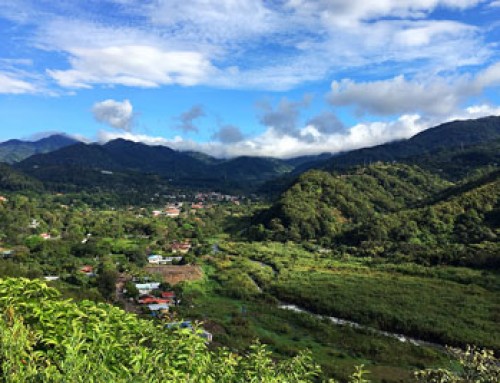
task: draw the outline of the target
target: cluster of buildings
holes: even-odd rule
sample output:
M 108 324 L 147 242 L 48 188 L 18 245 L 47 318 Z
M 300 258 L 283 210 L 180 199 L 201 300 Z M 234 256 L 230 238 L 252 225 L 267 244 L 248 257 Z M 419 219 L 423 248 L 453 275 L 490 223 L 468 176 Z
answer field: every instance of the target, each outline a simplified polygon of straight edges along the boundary
M 150 315 L 155 318 L 166 318 L 169 312 L 170 307 L 179 303 L 179 302 L 174 291 L 161 291 L 159 294 L 153 295 L 153 290 L 158 290 L 160 286 L 160 282 L 135 282 L 134 284 L 140 294 L 137 303 L 142 307 L 146 308 Z M 166 324 L 166 329 L 186 328 L 190 329 L 206 340 L 206 342 L 211 342 L 213 337 L 211 333 L 203 329 L 195 330 L 191 321 L 184 321 L 180 322 L 171 322 Z
M 152 292 L 159 289 L 161 283 L 155 282 L 148 282 L 144 283 L 134 283 L 140 295 L 136 302 L 142 307 L 146 307 L 151 316 L 160 318 L 164 317 L 168 314 L 170 306 L 177 304 L 175 292 L 171 291 L 161 291 L 159 296 L 152 295 Z
M 210 192 L 204 193 L 200 192 L 195 194 L 195 200 L 200 201 L 204 201 L 204 202 L 208 201 L 213 202 L 229 202 L 238 203 L 239 205 L 239 201 L 240 197 L 226 194 L 224 194 L 217 192 Z
M 194 212 L 202 209 L 211 207 L 213 203 L 230 202 L 239 205 L 240 203 L 240 197 L 232 195 L 224 194 L 217 192 L 198 192 L 191 197 L 192 201 L 187 210 Z M 155 210 L 151 213 L 156 217 L 161 216 L 166 216 L 172 218 L 176 218 L 180 216 L 185 202 L 177 201 L 168 204 L 163 210 Z M 168 195 L 167 197 L 173 200 L 178 199 L 189 200 L 185 195 L 173 196 L 175 195 Z

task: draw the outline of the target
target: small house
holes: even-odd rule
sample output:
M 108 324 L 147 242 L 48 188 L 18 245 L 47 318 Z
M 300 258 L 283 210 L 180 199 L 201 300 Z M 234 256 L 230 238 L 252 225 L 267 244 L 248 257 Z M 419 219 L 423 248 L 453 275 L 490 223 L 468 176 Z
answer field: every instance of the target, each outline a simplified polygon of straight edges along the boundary
M 161 255 L 150 255 L 148 258 L 148 262 L 151 264 L 160 264 L 163 258 Z
M 168 313 L 169 307 L 169 305 L 165 303 L 160 303 L 158 304 L 152 304 L 148 305 L 148 308 L 152 316 L 157 317 L 159 317 Z
M 58 276 L 44 276 L 44 280 L 49 282 L 51 281 L 55 281 L 60 279 L 60 277 Z
M 8 249 L 0 248 L 0 255 L 4 258 L 11 258 L 13 256 L 14 252 L 14 250 Z
M 148 294 L 152 292 L 154 290 L 159 288 L 160 283 L 156 282 L 153 282 L 149 283 L 136 283 L 135 285 L 140 294 Z
M 180 209 L 179 209 L 175 207 L 170 207 L 165 210 L 165 215 L 172 218 L 179 217 L 180 213 Z

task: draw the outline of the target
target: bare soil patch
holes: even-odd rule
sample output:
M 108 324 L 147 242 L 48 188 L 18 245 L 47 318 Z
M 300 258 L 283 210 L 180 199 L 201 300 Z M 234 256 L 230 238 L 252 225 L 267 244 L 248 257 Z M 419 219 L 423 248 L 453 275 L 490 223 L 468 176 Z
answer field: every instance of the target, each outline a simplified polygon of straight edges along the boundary
M 202 269 L 198 266 L 192 265 L 163 265 L 153 266 L 149 265 L 145 267 L 146 271 L 153 274 L 162 274 L 164 281 L 172 285 L 176 284 L 183 281 L 189 281 L 201 279 L 203 275 Z

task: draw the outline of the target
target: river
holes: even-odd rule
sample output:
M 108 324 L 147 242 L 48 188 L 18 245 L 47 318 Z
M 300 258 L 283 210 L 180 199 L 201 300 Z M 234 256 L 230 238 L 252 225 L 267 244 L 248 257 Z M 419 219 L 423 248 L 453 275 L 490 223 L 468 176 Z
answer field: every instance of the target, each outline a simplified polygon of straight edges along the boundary
M 425 346 L 439 349 L 444 351 L 445 347 L 439 344 L 421 340 L 410 337 L 406 335 L 380 330 L 351 321 L 331 316 L 324 316 L 313 313 L 296 305 L 292 304 L 285 303 L 281 303 L 278 307 L 282 309 L 288 310 L 300 313 L 304 313 L 320 318 L 328 318 L 333 325 L 342 326 L 348 326 L 353 328 L 360 329 L 371 332 L 375 334 L 396 339 L 400 341 L 400 342 L 409 343 L 416 346 Z

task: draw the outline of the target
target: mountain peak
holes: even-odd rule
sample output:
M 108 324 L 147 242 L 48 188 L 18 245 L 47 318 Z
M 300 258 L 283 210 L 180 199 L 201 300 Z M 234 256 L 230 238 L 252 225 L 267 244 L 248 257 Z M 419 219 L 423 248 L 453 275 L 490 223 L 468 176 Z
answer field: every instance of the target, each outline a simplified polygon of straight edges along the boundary
M 13 163 L 21 161 L 33 155 L 38 154 L 51 152 L 62 148 L 68 146 L 78 143 L 79 141 L 65 134 L 56 134 L 34 141 L 26 141 L 15 139 L 6 141 L 0 144 L 0 162 Z

